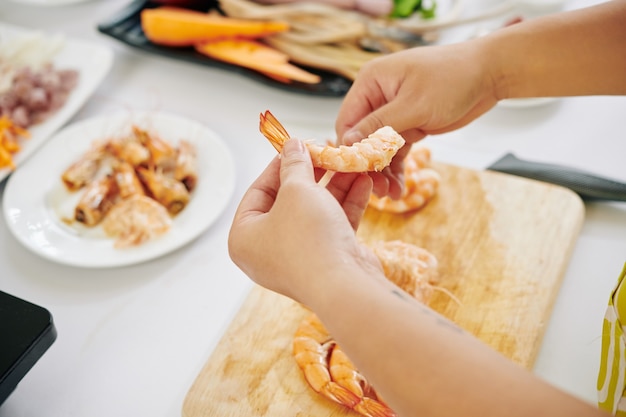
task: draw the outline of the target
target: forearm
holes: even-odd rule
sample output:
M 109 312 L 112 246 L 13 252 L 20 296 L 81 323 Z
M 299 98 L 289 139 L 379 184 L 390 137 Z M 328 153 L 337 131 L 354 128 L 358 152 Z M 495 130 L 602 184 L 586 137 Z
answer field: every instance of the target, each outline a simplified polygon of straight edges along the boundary
M 434 417 L 455 415 L 474 416 L 547 416 L 602 415 L 595 408 L 560 392 L 502 356 L 430 309 L 407 296 L 377 273 L 348 267 L 342 271 L 335 270 L 328 279 L 317 279 L 306 301 L 318 315 L 348 355 L 400 416 L 425 415 Z
M 613 0 L 596 6 L 538 18 L 497 31 L 479 40 L 480 47 L 484 48 L 483 55 L 489 61 L 496 93 L 499 99 L 526 97 L 587 95 L 626 95 L 626 0 Z

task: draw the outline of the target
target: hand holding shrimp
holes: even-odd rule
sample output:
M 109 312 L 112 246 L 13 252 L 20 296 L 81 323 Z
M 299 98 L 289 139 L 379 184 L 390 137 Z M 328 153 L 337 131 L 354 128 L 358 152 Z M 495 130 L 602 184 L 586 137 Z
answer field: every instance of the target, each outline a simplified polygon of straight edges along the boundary
M 345 259 L 357 258 L 379 268 L 378 262 L 372 253 L 358 243 L 354 232 L 367 205 L 372 182 L 367 175 L 355 173 L 336 173 L 325 188 L 315 182 L 312 164 L 308 152 L 300 140 L 291 140 L 286 142 L 280 158 L 275 158 L 243 197 L 234 219 L 229 238 L 229 250 L 234 262 L 249 276 L 259 284 L 296 299 L 301 299 L 297 291 L 304 291 L 311 281 L 307 276 L 307 271 L 324 270 L 345 263 Z M 267 236 L 272 236 L 272 245 L 267 245 Z M 319 244 L 327 241 L 333 244 Z
M 343 145 L 337 146 L 321 146 L 311 142 L 305 142 L 315 167 L 337 172 L 358 172 L 381 171 L 388 166 L 394 156 L 405 144 L 405 140 L 389 126 L 382 126 L 366 138 L 347 146 Z M 279 153 L 290 136 L 286 130 L 271 112 L 267 111 L 260 115 L 260 130 L 272 144 Z
M 356 366 L 380 392 L 386 403 L 400 415 L 427 415 L 435 417 L 452 415 L 477 416 L 542 416 L 604 415 L 592 406 L 555 388 L 523 369 L 460 329 L 440 315 L 408 296 L 386 279 L 380 263 L 371 250 L 358 243 L 354 230 L 361 218 L 371 190 L 371 179 L 366 174 L 335 174 L 326 188 L 315 183 L 312 164 L 305 147 L 296 140 L 286 142 L 281 158 L 275 158 L 243 197 L 234 219 L 229 236 L 230 257 L 248 276 L 259 284 L 309 306 L 318 316 Z

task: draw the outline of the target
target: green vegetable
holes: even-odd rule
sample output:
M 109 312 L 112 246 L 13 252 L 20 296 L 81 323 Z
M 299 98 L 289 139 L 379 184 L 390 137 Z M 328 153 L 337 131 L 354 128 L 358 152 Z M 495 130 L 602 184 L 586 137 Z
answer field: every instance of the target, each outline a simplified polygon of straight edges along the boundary
M 434 0 L 425 0 L 421 2 L 421 6 L 419 11 L 421 15 L 424 19 L 427 19 L 434 18 L 437 5 L 436 1 Z
M 394 0 L 394 6 L 392 11 L 390 17 L 395 18 L 405 18 L 410 16 L 415 13 L 419 13 L 425 19 L 429 19 L 435 17 L 436 7 L 436 0 Z
M 402 18 L 410 16 L 415 10 L 419 9 L 421 4 L 421 0 L 394 0 L 394 7 L 391 16 L 394 17 L 400 17 Z

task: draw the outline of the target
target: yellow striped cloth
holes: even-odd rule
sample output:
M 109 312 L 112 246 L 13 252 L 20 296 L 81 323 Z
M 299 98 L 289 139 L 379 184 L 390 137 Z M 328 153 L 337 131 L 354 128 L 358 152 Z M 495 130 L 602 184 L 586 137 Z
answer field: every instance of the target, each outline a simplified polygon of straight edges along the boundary
M 607 309 L 603 323 L 601 360 L 597 383 L 599 407 L 617 416 L 626 416 L 626 340 L 625 329 L 622 323 L 622 319 L 626 318 L 626 264 L 625 264 L 616 286 L 609 300 Z

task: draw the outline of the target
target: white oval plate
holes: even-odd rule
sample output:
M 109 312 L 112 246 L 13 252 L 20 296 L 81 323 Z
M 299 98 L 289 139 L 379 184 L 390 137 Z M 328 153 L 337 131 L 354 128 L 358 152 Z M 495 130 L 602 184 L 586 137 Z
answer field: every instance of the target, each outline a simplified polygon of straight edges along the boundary
M 67 127 L 56 134 L 31 158 L 9 178 L 4 193 L 3 204 L 4 216 L 10 231 L 25 247 L 45 258 L 58 263 L 82 267 L 99 268 L 123 266 L 142 262 L 158 257 L 181 247 L 200 235 L 219 217 L 231 198 L 235 184 L 235 172 L 233 160 L 227 147 L 216 134 L 200 123 L 167 113 L 151 113 L 125 114 L 94 118 L 81 121 Z M 68 193 L 61 181 L 61 175 L 66 168 L 83 154 L 95 140 L 101 140 L 128 130 L 133 124 L 156 133 L 172 144 L 177 144 L 180 139 L 184 139 L 196 146 L 198 161 L 198 183 L 187 206 L 174 218 L 170 230 L 156 239 L 135 247 L 117 249 L 113 247 L 114 240 L 105 236 L 100 227 L 88 228 L 74 222 L 70 226 L 61 219 L 73 217 L 73 208 L 81 193 Z
M 113 60 L 113 53 L 111 49 L 101 44 L 69 38 L 65 38 L 63 47 L 54 60 L 54 65 L 59 69 L 73 69 L 79 72 L 79 83 L 69 96 L 67 101 L 62 108 L 52 115 L 44 122 L 29 128 L 30 137 L 21 141 L 21 150 L 12 156 L 18 171 L 25 160 L 47 140 L 51 135 L 65 124 L 79 110 L 100 84 L 112 66 Z M 19 27 L 0 23 L 0 39 L 11 39 L 32 34 L 37 32 Z M 0 169 L 0 181 L 12 173 L 10 169 Z

